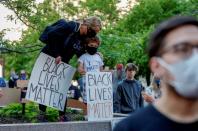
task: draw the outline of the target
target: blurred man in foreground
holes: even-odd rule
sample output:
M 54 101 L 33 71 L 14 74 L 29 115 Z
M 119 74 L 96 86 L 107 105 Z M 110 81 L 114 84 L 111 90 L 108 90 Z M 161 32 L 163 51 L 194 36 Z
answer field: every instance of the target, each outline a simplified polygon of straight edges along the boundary
M 114 131 L 164 131 L 198 131 L 198 72 L 197 68 L 198 62 L 198 22 L 195 18 L 187 17 L 183 17 L 181 16 L 172 18 L 160 24 L 151 37 L 148 49 L 150 60 L 150 68 L 152 72 L 160 77 L 162 94 L 161 98 L 156 102 L 152 105 L 140 110 L 118 124 Z

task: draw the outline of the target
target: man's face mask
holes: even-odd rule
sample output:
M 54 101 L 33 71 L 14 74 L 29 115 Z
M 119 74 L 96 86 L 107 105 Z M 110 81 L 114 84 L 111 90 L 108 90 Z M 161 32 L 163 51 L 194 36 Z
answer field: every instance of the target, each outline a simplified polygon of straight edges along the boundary
M 95 37 L 97 33 L 95 32 L 96 31 L 90 28 L 87 30 L 87 37 L 91 37 L 89 38 L 94 37 Z
M 191 56 L 187 59 L 185 59 L 176 63 L 172 64 L 170 64 L 166 63 L 163 59 L 159 58 L 157 58 L 158 62 L 163 66 L 173 75 L 174 79 L 174 80 L 169 81 L 168 83 L 173 86 L 177 93 L 181 95 L 182 96 L 189 98 L 198 98 L 198 71 L 197 67 L 198 63 L 198 52 L 193 52 Z

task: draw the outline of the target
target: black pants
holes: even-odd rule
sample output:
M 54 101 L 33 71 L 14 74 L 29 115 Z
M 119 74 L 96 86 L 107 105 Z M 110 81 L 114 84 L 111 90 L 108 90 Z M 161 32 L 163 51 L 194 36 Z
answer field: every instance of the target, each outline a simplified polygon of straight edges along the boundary
M 40 104 L 39 105 L 39 110 L 43 112 L 47 112 L 46 111 L 47 106 Z M 64 110 L 65 111 L 59 111 L 59 116 L 65 115 L 66 111 L 67 102 L 67 98 L 66 100 Z

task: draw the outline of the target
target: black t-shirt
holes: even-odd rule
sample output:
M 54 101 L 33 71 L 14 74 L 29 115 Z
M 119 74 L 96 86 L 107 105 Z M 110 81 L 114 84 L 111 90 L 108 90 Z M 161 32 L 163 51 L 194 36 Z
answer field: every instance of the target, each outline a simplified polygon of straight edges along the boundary
M 188 124 L 184 124 L 175 122 L 169 119 L 156 110 L 151 104 L 150 106 L 149 106 L 138 111 L 134 113 L 130 116 L 119 123 L 118 123 L 114 129 L 114 131 L 198 131 L 198 121 Z

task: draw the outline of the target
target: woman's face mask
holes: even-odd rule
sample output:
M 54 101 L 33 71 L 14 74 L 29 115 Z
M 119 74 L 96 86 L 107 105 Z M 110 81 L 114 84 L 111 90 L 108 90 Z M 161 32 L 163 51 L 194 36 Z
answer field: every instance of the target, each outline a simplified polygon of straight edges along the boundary
M 198 61 L 198 52 L 193 52 L 193 54 L 187 59 L 185 59 L 179 62 L 173 64 L 169 64 L 167 63 L 162 59 L 161 58 L 157 58 L 158 62 L 163 66 L 171 73 L 174 78 L 175 79 L 167 82 L 174 87 L 177 93 L 181 95 L 182 96 L 189 98 L 198 98 Z

